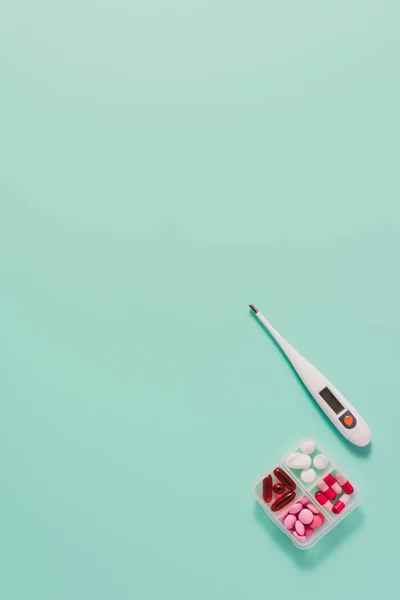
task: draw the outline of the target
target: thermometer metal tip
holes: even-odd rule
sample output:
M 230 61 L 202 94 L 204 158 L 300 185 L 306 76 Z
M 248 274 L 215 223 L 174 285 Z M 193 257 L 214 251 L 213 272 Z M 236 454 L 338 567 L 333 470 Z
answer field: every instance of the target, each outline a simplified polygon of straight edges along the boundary
M 344 437 L 357 446 L 366 446 L 371 440 L 371 433 L 369 427 L 361 416 L 340 392 L 312 365 L 287 342 L 272 326 L 269 322 L 253 304 L 248 305 L 255 314 L 257 319 L 262 323 L 286 355 L 298 374 L 303 383 L 317 403 Z

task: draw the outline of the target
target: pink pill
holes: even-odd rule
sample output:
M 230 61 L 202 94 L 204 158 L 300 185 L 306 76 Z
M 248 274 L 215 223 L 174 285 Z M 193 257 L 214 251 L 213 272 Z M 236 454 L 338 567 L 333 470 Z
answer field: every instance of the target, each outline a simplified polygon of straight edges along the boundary
M 305 532 L 305 527 L 298 519 L 295 524 L 295 529 L 298 535 L 303 536 L 304 536 Z
M 322 516 L 323 515 L 315 515 L 311 523 L 310 522 L 310 527 L 314 529 L 317 528 L 318 528 L 323 524 L 324 520 Z
M 294 527 L 297 520 L 295 515 L 289 515 L 285 518 L 284 522 L 284 525 L 288 530 L 292 530 Z
M 289 509 L 289 513 L 292 514 L 296 514 L 300 512 L 302 510 L 303 506 L 301 503 L 296 503 L 293 507 Z
M 321 513 L 318 515 L 314 515 L 314 517 L 313 522 L 308 527 L 317 528 L 324 524 L 325 520 L 325 518 L 323 514 Z M 314 522 L 315 520 L 315 524 L 314 526 Z
M 319 509 L 314 505 L 312 503 L 308 503 L 307 506 L 307 507 L 312 513 L 316 514 L 316 515 L 320 513 Z
M 313 521 L 314 517 L 313 513 L 309 509 L 305 508 L 303 508 L 298 515 L 299 520 L 305 525 L 309 524 Z
M 305 536 L 301 536 L 299 535 L 295 532 L 293 532 L 294 537 L 300 542 L 302 543 L 306 542 L 306 538 Z
M 308 503 L 309 502 L 309 498 L 305 497 L 303 497 L 298 500 L 298 503 L 300 503 L 304 505 Z
M 309 527 L 305 527 L 305 534 L 303 535 L 307 536 L 307 537 L 312 535 L 314 531 L 311 527 L 307 526 Z

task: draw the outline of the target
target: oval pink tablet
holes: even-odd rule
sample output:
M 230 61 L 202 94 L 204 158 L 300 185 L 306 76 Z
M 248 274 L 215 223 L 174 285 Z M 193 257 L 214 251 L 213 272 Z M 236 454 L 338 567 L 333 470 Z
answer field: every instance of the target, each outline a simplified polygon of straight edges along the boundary
M 298 516 L 299 520 L 305 525 L 309 524 L 313 521 L 314 517 L 314 516 L 310 509 L 304 508 L 299 512 Z
M 299 513 L 303 508 L 303 505 L 300 503 L 296 503 L 293 507 L 289 509 L 289 513 L 294 515 L 295 514 Z
M 314 529 L 317 528 L 318 528 L 323 524 L 324 520 L 322 516 L 323 515 L 315 515 L 311 523 L 310 522 L 310 527 Z
M 297 502 L 300 503 L 304 505 L 308 503 L 309 503 L 309 498 L 305 497 L 300 498 Z
M 293 532 L 294 537 L 300 542 L 302 543 L 306 542 L 306 538 L 305 536 L 301 536 L 299 535 L 295 532 Z
M 311 527 L 307 526 L 306 528 L 305 526 L 305 531 L 304 535 L 307 536 L 307 537 L 312 535 L 314 531 Z
M 295 529 L 298 535 L 303 536 L 304 536 L 305 530 L 305 526 L 300 522 L 302 521 L 297 520 L 295 523 Z
M 308 503 L 307 506 L 307 507 L 311 512 L 315 514 L 319 514 L 320 512 L 318 508 L 314 505 L 312 503 Z
M 289 515 L 285 518 L 284 522 L 284 526 L 289 530 L 292 530 L 294 527 L 297 520 L 296 516 L 294 515 Z

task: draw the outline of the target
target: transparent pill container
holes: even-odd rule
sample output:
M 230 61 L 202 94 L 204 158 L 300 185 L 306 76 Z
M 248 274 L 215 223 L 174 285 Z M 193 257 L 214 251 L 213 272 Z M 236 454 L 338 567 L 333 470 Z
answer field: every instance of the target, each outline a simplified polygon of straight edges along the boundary
M 347 473 L 338 466 L 315 440 L 309 438 L 301 441 L 256 482 L 254 490 L 256 500 L 268 516 L 283 533 L 288 536 L 296 547 L 302 550 L 309 550 L 350 514 L 360 503 L 360 495 L 352 478 L 347 479 Z M 288 466 L 287 462 L 293 454 L 310 456 L 311 462 L 311 468 L 316 472 L 316 478 L 310 483 L 306 483 L 302 478 L 301 474 L 303 469 Z M 286 520 L 287 516 L 294 513 L 297 521 L 300 515 L 299 504 L 310 512 L 307 505 L 311 503 L 313 507 L 313 517 L 318 517 L 305 526 L 306 535 L 299 535 L 296 529 L 296 524 L 290 530 L 285 524 L 290 525 L 294 518 Z M 323 455 L 329 461 L 324 469 L 314 468 L 314 460 L 317 455 Z M 334 496 L 323 505 L 318 502 L 316 495 L 321 499 L 322 490 L 328 487 L 327 495 Z M 302 452 L 301 448 L 305 443 L 312 441 L 315 445 L 315 449 L 311 452 Z M 337 486 L 336 475 L 342 482 L 347 480 L 347 484 Z M 338 503 L 342 499 L 346 503 L 344 508 Z M 290 498 L 289 502 L 279 508 L 280 502 L 284 503 Z M 331 509 L 336 506 L 335 510 L 342 509 L 336 514 Z M 331 485 L 334 479 L 333 488 L 325 482 L 325 478 Z M 308 516 L 306 520 L 311 517 L 303 512 L 302 517 Z M 303 526 L 297 525 L 301 534 Z M 352 488 L 353 492 L 344 491 Z M 285 478 L 282 472 L 290 478 Z

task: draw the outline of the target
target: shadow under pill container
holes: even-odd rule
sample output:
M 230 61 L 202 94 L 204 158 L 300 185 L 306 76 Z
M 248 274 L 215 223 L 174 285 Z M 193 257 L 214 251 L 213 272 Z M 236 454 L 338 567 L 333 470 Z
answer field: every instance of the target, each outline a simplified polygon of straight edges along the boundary
M 310 438 L 303 440 L 283 457 L 276 465 L 255 483 L 254 490 L 256 501 L 270 518 L 291 540 L 296 547 L 303 550 L 310 549 L 334 528 L 360 504 L 360 496 L 352 479 L 334 463 L 321 446 Z

